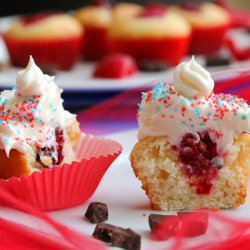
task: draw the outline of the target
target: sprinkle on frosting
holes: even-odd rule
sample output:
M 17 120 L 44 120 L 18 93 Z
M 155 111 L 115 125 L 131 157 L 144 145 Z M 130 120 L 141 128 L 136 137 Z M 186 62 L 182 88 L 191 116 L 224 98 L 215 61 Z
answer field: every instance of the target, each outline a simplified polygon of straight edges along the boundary
M 227 94 L 215 94 L 213 93 L 205 97 L 187 97 L 182 95 L 175 90 L 175 86 L 165 83 L 160 83 L 147 93 L 143 93 L 141 105 L 139 105 L 138 120 L 139 124 L 138 137 L 140 139 L 149 136 L 167 136 L 171 144 L 178 146 L 183 135 L 187 133 L 192 133 L 196 135 L 205 130 L 209 132 L 212 140 L 217 143 L 217 151 L 223 156 L 233 142 L 234 138 L 238 136 L 241 133 L 248 130 L 250 126 L 250 109 L 248 105 L 243 99 Z
M 44 143 L 51 144 L 55 142 L 55 129 L 58 125 L 63 128 L 68 120 L 72 119 L 75 116 L 66 111 L 65 111 L 62 105 L 61 93 L 62 91 L 56 85 L 53 80 L 55 78 L 43 74 L 41 70 L 36 65 L 32 57 L 31 56 L 27 68 L 19 72 L 17 78 L 17 86 L 11 90 L 6 90 L 1 92 L 0 99 L 0 148 L 5 150 L 7 155 L 12 148 L 22 152 L 26 152 L 34 146 L 43 146 Z
M 214 82 L 209 73 L 200 65 L 195 61 L 194 56 L 193 56 L 191 60 L 188 62 L 184 62 L 179 64 L 176 68 L 174 72 L 174 85 L 175 89 L 178 93 L 187 97 L 202 96 L 206 97 L 210 95 L 212 93 L 214 86 Z

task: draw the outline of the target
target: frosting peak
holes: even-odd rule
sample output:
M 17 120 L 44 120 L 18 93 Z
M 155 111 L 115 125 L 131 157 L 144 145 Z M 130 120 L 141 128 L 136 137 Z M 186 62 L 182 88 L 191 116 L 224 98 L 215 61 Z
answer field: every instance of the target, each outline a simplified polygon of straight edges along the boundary
M 210 75 L 208 71 L 207 71 L 200 65 L 195 61 L 194 56 L 193 56 L 191 60 L 188 62 L 184 62 L 178 65 L 175 70 L 174 73 L 174 87 L 177 92 L 182 95 L 186 97 L 208 97 L 213 91 L 214 86 L 214 82 Z
M 29 62 L 26 68 L 25 69 L 18 72 L 18 75 L 16 80 L 17 94 L 23 97 L 39 96 L 43 94 L 45 90 L 47 85 L 54 80 L 54 77 L 51 77 L 47 75 L 44 75 L 42 71 L 40 69 L 35 63 L 32 57 L 30 56 Z

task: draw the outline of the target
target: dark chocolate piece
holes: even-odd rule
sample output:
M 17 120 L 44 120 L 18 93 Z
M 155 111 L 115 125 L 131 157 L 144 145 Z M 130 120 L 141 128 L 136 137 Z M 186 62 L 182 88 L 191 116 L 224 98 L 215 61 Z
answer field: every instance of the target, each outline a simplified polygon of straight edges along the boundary
M 108 208 L 106 204 L 99 202 L 93 202 L 91 203 L 90 203 L 85 214 L 85 216 L 90 222 L 95 223 L 106 221 L 108 218 Z
M 108 243 L 111 243 L 111 246 L 114 246 L 129 250 L 140 250 L 141 244 L 141 236 L 129 228 L 126 229 L 109 224 L 105 223 L 98 223 L 93 233 L 93 235 L 95 238 Z
M 166 70 L 170 67 L 169 66 L 165 61 L 159 60 L 152 61 L 148 60 L 142 60 L 138 62 L 138 66 L 139 70 L 147 72 L 156 72 Z
M 206 66 L 225 66 L 230 65 L 231 61 L 231 57 L 229 56 L 215 55 L 213 56 L 207 56 L 206 59 Z

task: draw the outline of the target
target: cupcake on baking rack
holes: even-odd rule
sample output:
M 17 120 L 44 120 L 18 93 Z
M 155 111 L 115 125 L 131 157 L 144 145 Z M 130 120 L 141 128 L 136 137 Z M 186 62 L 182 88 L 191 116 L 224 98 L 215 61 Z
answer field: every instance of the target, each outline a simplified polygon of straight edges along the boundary
M 250 137 L 248 132 L 250 125 L 249 115 L 250 111 L 248 104 L 242 99 L 228 94 L 213 94 L 214 83 L 209 73 L 204 69 L 193 58 L 188 62 L 182 63 L 176 67 L 174 74 L 174 84 L 161 83 L 142 95 L 142 101 L 139 107 L 138 118 L 139 125 L 138 134 L 138 140 L 131 153 L 131 164 L 136 176 L 142 181 L 142 186 L 149 198 L 153 209 L 170 210 L 195 209 L 205 208 L 214 209 L 237 207 L 245 202 L 247 189 L 248 169 L 248 159 L 250 155 Z
M 75 11 L 74 15 L 77 20 L 81 23 L 84 28 L 85 32 L 85 41 L 83 49 L 83 58 L 88 61 L 95 61 L 100 59 L 104 56 L 108 54 L 109 48 L 109 44 L 107 40 L 107 31 L 111 23 L 112 18 L 111 12 L 111 8 L 107 0 L 93 0 L 92 4 Z
M 112 45 L 112 50 L 116 52 L 129 54 L 136 59 L 141 69 L 153 69 L 164 68 L 178 64 L 185 56 L 188 49 L 191 30 L 189 24 L 179 15 L 167 9 L 164 5 L 155 4 L 153 5 L 149 5 L 144 8 L 140 8 L 135 11 L 131 12 L 130 18 L 126 17 L 126 21 L 117 19 L 115 23 L 113 21 L 109 31 L 109 35 Z
M 121 146 L 117 143 L 113 141 L 88 135 L 80 132 L 80 127 L 75 115 L 67 111 L 63 107 L 63 101 L 61 97 L 62 90 L 54 83 L 54 78 L 44 74 L 36 65 L 31 56 L 29 62 L 25 69 L 19 72 L 16 81 L 16 87 L 11 90 L 6 90 L 1 93 L 0 98 L 0 188 L 5 189 L 19 199 L 29 203 L 42 210 L 51 210 L 69 207 L 84 202 L 92 195 L 108 167 L 121 151 Z
M 56 13 L 45 12 L 41 13 L 37 13 L 30 15 L 22 16 L 12 23 L 8 29 L 3 32 L 2 36 L 10 56 L 11 61 L 15 67 L 24 67 L 27 65 L 30 55 L 32 55 L 39 67 L 48 70 L 52 69 L 67 70 L 71 69 L 79 59 L 84 39 L 84 32 L 82 26 L 71 15 L 64 13 Z
M 195 2 L 191 2 L 184 3 L 178 6 L 172 8 L 175 12 L 180 14 L 184 18 L 188 21 L 192 28 L 192 32 L 191 41 L 189 52 L 191 54 L 211 54 L 215 53 L 220 50 L 223 44 L 223 40 L 226 33 L 230 28 L 231 24 L 231 18 L 227 11 L 221 7 L 215 4 L 211 3 L 202 3 Z

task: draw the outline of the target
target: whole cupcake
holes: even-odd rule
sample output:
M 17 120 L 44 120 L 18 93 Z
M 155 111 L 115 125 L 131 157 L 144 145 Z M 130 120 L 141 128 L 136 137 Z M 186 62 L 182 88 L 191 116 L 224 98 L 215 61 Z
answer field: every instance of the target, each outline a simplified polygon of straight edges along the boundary
M 119 155 L 121 148 L 119 144 L 110 140 L 100 138 L 80 133 L 80 128 L 75 115 L 63 109 L 63 101 L 61 97 L 62 90 L 55 84 L 54 78 L 44 74 L 36 65 L 31 57 L 26 68 L 18 73 L 15 89 L 2 91 L 0 98 L 0 188 L 5 189 L 21 200 L 28 202 L 40 209 L 45 210 L 51 210 L 68 207 L 83 202 L 91 196 L 95 190 L 105 172 L 113 160 Z
M 70 70 L 79 59 L 84 39 L 84 32 L 81 26 L 71 15 L 64 13 L 45 13 L 36 13 L 31 15 L 23 16 L 17 19 L 8 29 L 4 31 L 2 35 L 10 56 L 10 58 L 14 66 L 21 67 L 25 67 L 27 64 L 31 54 L 41 68 L 48 69 Z
M 174 73 L 174 84 L 161 83 L 142 95 L 142 101 L 139 107 L 138 118 L 139 125 L 138 134 L 138 140 L 131 153 L 131 163 L 136 175 L 142 182 L 142 186 L 149 198 L 153 209 L 170 210 L 197 209 L 206 208 L 211 209 L 234 208 L 244 203 L 246 198 L 248 174 L 248 160 L 250 156 L 250 137 L 248 132 L 250 127 L 249 106 L 243 99 L 227 94 L 213 94 L 214 83 L 209 73 L 198 64 L 194 59 L 190 61 L 179 64 Z
M 107 54 L 109 50 L 109 45 L 107 39 L 107 31 L 111 23 L 111 9 L 109 4 L 104 0 L 94 0 L 91 5 L 82 8 L 78 10 L 74 13 L 75 18 L 81 23 L 85 30 L 85 41 L 83 49 L 83 58 L 88 61 L 94 61 L 98 60 Z
M 197 3 L 187 2 L 177 7 L 173 7 L 173 9 L 188 21 L 192 28 L 192 32 L 191 41 L 189 52 L 191 55 L 196 54 L 212 54 L 217 52 L 222 46 L 224 37 L 226 33 L 230 28 L 231 24 L 231 20 L 230 16 L 226 10 L 219 6 L 215 4 L 211 3 Z
M 140 68 L 147 68 L 147 65 L 161 65 L 172 66 L 178 64 L 182 58 L 186 55 L 188 49 L 191 30 L 188 23 L 180 15 L 168 10 L 165 6 L 159 5 L 150 5 L 143 9 L 137 9 L 137 11 L 133 11 L 129 18 L 128 16 L 125 21 L 117 19 L 114 23 L 113 21 L 109 32 L 109 36 L 112 42 L 112 47 L 113 51 L 121 53 L 126 53 L 134 57 L 137 61 Z

